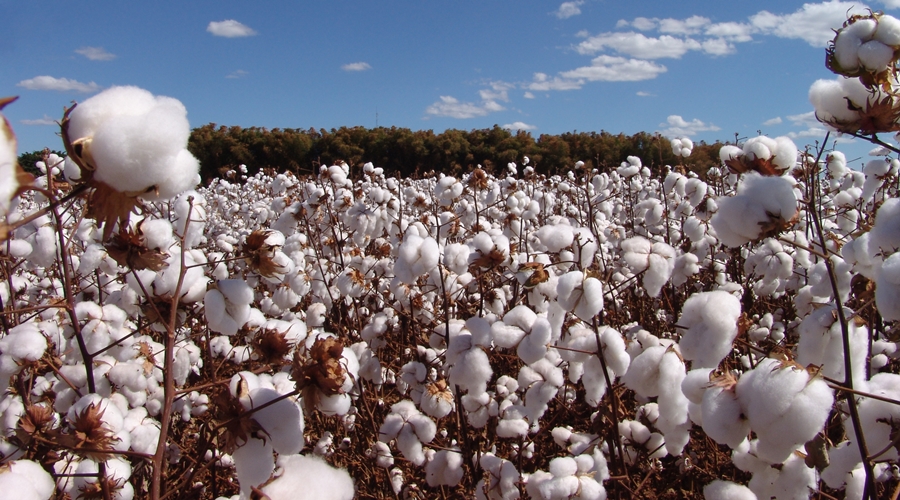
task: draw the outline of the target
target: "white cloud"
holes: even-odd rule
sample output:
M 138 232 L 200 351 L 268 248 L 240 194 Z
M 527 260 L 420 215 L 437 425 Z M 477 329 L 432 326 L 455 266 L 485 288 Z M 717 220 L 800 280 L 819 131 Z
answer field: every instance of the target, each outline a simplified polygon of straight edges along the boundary
M 577 0 L 571 1 L 563 2 L 559 7 L 555 14 L 558 18 L 562 19 L 566 19 L 571 17 L 576 16 L 581 14 L 580 5 L 584 4 L 584 0 Z
M 537 128 L 536 126 L 524 123 L 525 122 L 517 121 L 510 124 L 505 124 L 501 126 L 501 128 L 511 130 L 533 130 Z
M 622 28 L 630 25 L 631 26 L 641 31 L 647 31 L 652 30 L 656 28 L 658 24 L 656 19 L 652 19 L 644 17 L 637 17 L 631 23 L 626 20 L 619 20 L 616 25 L 617 28 Z
M 341 69 L 345 71 L 350 71 L 355 72 L 368 70 L 372 68 L 371 65 L 365 62 L 355 62 L 353 63 L 345 64 L 341 66 Z
M 659 20 L 659 31 L 665 33 L 683 35 L 690 35 L 699 33 L 701 28 L 710 24 L 710 19 L 705 17 L 694 15 L 684 20 L 680 20 L 669 18 Z
M 777 15 L 767 11 L 762 11 L 750 17 L 750 24 L 760 32 L 784 38 L 801 39 L 816 47 L 825 47 L 834 36 L 832 29 L 840 28 L 849 15 L 866 13 L 865 7 L 861 4 L 836 0 L 831 0 L 818 4 L 807 3 L 794 13 L 783 15 Z
M 489 82 L 490 89 L 483 89 L 479 91 L 479 95 L 482 101 L 500 101 L 507 102 L 509 101 L 508 92 L 511 89 L 515 88 L 515 84 L 500 81 Z
M 771 126 L 781 124 L 783 121 L 781 117 L 780 116 L 765 121 L 761 124 L 764 126 Z
M 30 90 L 49 90 L 65 92 L 71 91 L 85 93 L 91 93 L 100 90 L 100 86 L 94 82 L 84 83 L 66 78 L 57 78 L 50 76 L 43 75 L 20 81 L 17 86 Z
M 790 115 L 786 118 L 795 126 L 821 126 L 820 122 L 816 119 L 814 110 L 809 112 L 795 115 Z
M 216 36 L 219 36 L 229 38 L 253 36 L 257 34 L 257 32 L 249 27 L 235 20 L 227 20 L 210 22 L 206 31 Z
M 823 139 L 827 133 L 826 129 L 822 127 L 811 127 L 803 131 L 797 132 L 790 132 L 786 135 L 791 139 L 806 138 L 816 138 Z
M 881 2 L 886 8 L 891 9 L 900 8 L 900 0 L 880 0 Z
M 682 137 L 695 135 L 700 132 L 711 131 L 719 131 L 720 127 L 710 124 L 706 124 L 698 119 L 694 119 L 689 122 L 685 120 L 679 115 L 670 115 L 667 119 L 666 123 L 661 123 L 659 127 L 668 127 L 659 131 L 666 137 Z
M 19 122 L 26 125 L 57 125 L 57 120 L 45 114 L 43 118 L 37 119 L 23 119 Z
M 547 91 L 554 90 L 558 91 L 567 90 L 576 90 L 581 88 L 584 83 L 580 81 L 556 77 L 551 78 L 545 73 L 538 72 L 533 75 L 533 81 L 525 85 L 525 89 L 536 91 Z
M 563 78 L 569 80 L 608 81 L 641 81 L 655 78 L 660 74 L 667 71 L 666 67 L 649 61 L 604 55 L 592 59 L 591 65 L 560 73 Z
M 664 35 L 658 38 L 648 37 L 638 32 L 607 32 L 588 38 L 577 45 L 576 50 L 582 54 L 592 54 L 609 48 L 623 54 L 642 59 L 673 58 L 679 58 L 690 50 L 701 50 L 702 46 L 698 41 L 689 38 L 685 39 Z
M 532 92 L 528 91 L 526 91 L 523 95 L 524 98 L 529 99 L 534 99 L 535 97 L 535 96 Z
M 754 31 L 754 27 L 749 24 L 734 22 L 724 22 L 712 24 L 706 27 L 704 33 L 709 36 L 718 37 L 734 42 L 748 42 L 752 40 L 751 36 Z
M 733 53 L 736 51 L 733 45 L 723 38 L 714 38 L 703 41 L 701 45 L 704 52 L 708 54 L 717 56 L 726 55 Z
M 451 96 L 440 96 L 440 100 L 434 103 L 426 108 L 426 114 L 434 116 L 442 116 L 460 119 L 464 119 L 487 115 L 492 112 L 501 111 L 506 109 L 494 101 L 486 101 L 479 104 L 468 102 L 461 102 L 457 99 Z
M 239 79 L 244 77 L 248 75 L 249 74 L 247 71 L 240 69 L 237 70 L 227 75 L 226 76 L 227 79 Z
M 655 95 L 651 93 L 644 91 L 640 91 L 636 92 L 636 95 L 640 97 L 654 97 Z
M 75 50 L 76 53 L 81 55 L 90 60 L 97 61 L 108 61 L 116 58 L 116 55 L 108 52 L 102 47 L 94 47 L 86 46 Z

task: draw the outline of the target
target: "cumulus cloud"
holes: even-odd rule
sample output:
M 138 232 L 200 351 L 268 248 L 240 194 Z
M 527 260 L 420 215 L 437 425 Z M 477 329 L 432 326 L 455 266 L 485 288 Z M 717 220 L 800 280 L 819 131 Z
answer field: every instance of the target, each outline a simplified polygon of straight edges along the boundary
M 495 101 L 484 101 L 480 103 L 462 102 L 451 96 L 440 96 L 439 100 L 426 108 L 426 114 L 439 117 L 448 117 L 462 119 L 484 116 L 490 113 L 506 109 Z
M 215 36 L 219 36 L 228 38 L 245 37 L 256 35 L 258 33 L 249 27 L 235 20 L 230 19 L 228 20 L 210 22 L 207 27 L 207 31 Z
M 249 74 L 247 71 L 240 69 L 237 70 L 227 75 L 226 76 L 227 79 L 238 79 L 243 78 Z
M 752 41 L 752 35 L 755 30 L 753 26 L 747 23 L 731 22 L 724 22 L 708 25 L 704 31 L 704 35 L 721 38 L 734 42 L 747 42 Z
M 558 18 L 562 19 L 566 19 L 571 17 L 576 16 L 581 14 L 580 6 L 584 3 L 584 0 L 577 0 L 571 1 L 563 2 L 559 7 L 555 14 Z
M 514 131 L 519 130 L 532 130 L 536 129 L 536 126 L 524 123 L 525 122 L 518 121 L 511 123 L 502 125 L 501 128 Z
M 763 124 L 765 126 L 771 126 L 775 125 L 780 124 L 784 121 L 782 119 L 780 116 L 764 121 Z
M 750 24 L 761 33 L 769 34 L 783 38 L 801 39 L 815 47 L 825 47 L 834 36 L 832 29 L 840 28 L 849 15 L 866 13 L 865 7 L 861 4 L 836 0 L 832 0 L 816 4 L 807 3 L 794 13 L 783 15 L 779 15 L 766 11 L 762 11 L 750 17 Z
M 81 55 L 90 60 L 97 61 L 108 61 L 116 58 L 117 56 L 107 51 L 102 47 L 94 47 L 86 46 L 75 50 L 76 53 Z
M 353 62 L 355 63 L 350 63 L 342 65 L 341 69 L 345 71 L 355 72 L 364 71 L 371 69 L 371 65 L 365 62 Z
M 74 80 L 66 78 L 56 78 L 51 76 L 44 75 L 20 81 L 17 86 L 30 90 L 48 90 L 64 92 L 70 92 L 91 93 L 100 90 L 100 86 L 94 82 L 84 83 Z
M 701 28 L 710 24 L 710 19 L 700 16 L 695 15 L 683 20 L 668 18 L 659 20 L 659 31 L 663 33 L 681 35 L 691 35 L 700 33 Z
M 603 81 L 639 81 L 652 79 L 667 71 L 667 67 L 645 60 L 633 59 L 606 55 L 602 55 L 593 59 L 590 66 L 581 67 L 574 70 L 562 72 L 560 77 L 570 80 Z
M 37 119 L 23 119 L 19 121 L 24 125 L 28 125 L 32 126 L 37 125 L 57 125 L 57 120 L 45 114 L 43 118 Z
M 604 50 L 608 48 L 620 53 L 642 59 L 673 58 L 679 58 L 690 50 L 701 50 L 701 44 L 695 40 L 678 38 L 666 35 L 656 38 L 645 36 L 643 33 L 631 32 L 609 32 L 590 37 L 577 45 L 576 50 L 582 54 L 593 54 Z
M 524 98 L 529 99 L 534 99 L 535 97 L 535 96 L 532 92 L 528 91 L 526 91 L 523 95 Z
M 692 136 L 700 132 L 711 131 L 719 131 L 720 127 L 710 124 L 705 123 L 698 119 L 694 119 L 689 122 L 684 119 L 679 115 L 670 115 L 665 123 L 658 125 L 665 128 L 658 131 L 667 137 L 687 137 Z
M 533 81 L 524 85 L 526 89 L 534 91 L 552 91 L 573 90 L 580 89 L 583 85 L 582 81 L 565 78 L 555 77 L 551 77 L 545 73 L 538 72 L 533 75 Z

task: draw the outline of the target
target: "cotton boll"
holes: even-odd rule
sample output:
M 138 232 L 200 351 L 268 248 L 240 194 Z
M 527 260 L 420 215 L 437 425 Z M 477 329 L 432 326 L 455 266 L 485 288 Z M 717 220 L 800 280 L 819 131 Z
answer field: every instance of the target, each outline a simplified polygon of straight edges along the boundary
M 284 399 L 252 413 L 252 417 L 263 429 L 271 439 L 274 451 L 280 454 L 294 454 L 299 452 L 305 444 L 303 433 L 304 421 L 302 413 L 296 403 L 289 399 Z M 267 388 L 258 388 L 250 391 L 248 401 L 249 405 L 244 404 L 246 411 L 262 406 L 282 396 L 277 391 Z
M 837 62 L 841 69 L 850 72 L 854 71 L 858 68 L 860 63 L 858 54 L 859 50 L 862 45 L 862 40 L 850 30 L 842 30 L 837 36 L 834 41 L 834 55 Z
M 346 470 L 333 467 L 319 457 L 309 457 L 297 454 L 279 456 L 277 461 L 278 469 L 273 480 L 260 489 L 272 500 L 351 500 L 355 494 L 355 486 L 353 480 Z
M 822 429 L 830 411 L 834 400 L 833 392 L 824 380 L 811 377 L 807 371 L 795 365 L 783 364 L 777 359 L 767 358 L 759 363 L 755 369 L 742 375 L 737 384 L 736 393 L 752 430 L 757 433 L 759 440 L 757 452 L 760 457 L 772 463 L 782 462 L 797 448 L 811 439 Z
M 249 438 L 245 444 L 236 449 L 232 455 L 234 459 L 237 477 L 241 487 L 241 492 L 243 496 L 249 497 L 252 487 L 256 487 L 267 481 L 275 468 L 275 461 L 273 455 L 272 441 L 253 438 Z
M 725 444 L 734 449 L 742 442 L 747 439 L 750 431 L 749 421 L 743 416 L 743 411 L 735 393 L 733 383 L 725 383 L 726 379 L 704 391 L 701 406 L 703 429 L 707 435 L 718 443 Z
M 873 72 L 880 72 L 886 70 L 893 58 L 893 48 L 882 43 L 876 40 L 872 40 L 861 45 L 858 50 L 858 55 L 859 61 L 864 68 Z
M 585 278 L 583 273 L 579 271 L 572 271 L 560 277 L 557 286 L 557 300 L 562 308 L 573 313 L 581 319 L 588 322 L 603 309 L 603 294 L 602 283 L 594 277 Z
M 679 345 L 684 359 L 694 361 L 694 367 L 714 368 L 725 358 L 732 348 L 732 344 L 738 333 L 737 323 L 741 313 L 741 307 L 739 299 L 729 293 L 722 291 L 695 293 L 684 303 L 681 315 L 678 321 L 679 331 L 682 335 Z
M 802 321 L 798 328 L 800 339 L 797 349 L 797 360 L 802 366 L 814 365 L 819 366 L 823 375 L 841 381 L 845 380 L 843 340 L 843 330 L 837 319 L 837 311 L 832 305 L 816 309 Z M 858 385 L 865 380 L 865 367 L 869 346 L 869 334 L 867 328 L 852 321 L 848 321 L 853 385 Z M 844 308 L 845 317 L 851 317 L 853 313 L 850 309 Z
M 717 479 L 712 482 L 703 488 L 704 497 L 708 500 L 757 500 L 757 496 L 750 489 L 745 486 L 723 480 Z
M 462 454 L 457 451 L 447 450 L 441 450 L 436 452 L 425 468 L 426 476 L 426 480 L 429 486 L 434 487 L 444 485 L 452 487 L 456 487 L 461 480 L 464 474 Z
M 217 281 L 217 288 L 207 292 L 204 299 L 204 310 L 211 330 L 230 336 L 235 335 L 240 328 L 244 326 L 250 316 L 250 305 L 253 299 L 253 290 L 244 280 L 230 279 Z
M 877 26 L 874 35 L 873 34 L 874 39 L 886 45 L 895 47 L 900 46 L 900 20 L 890 15 L 884 15 L 879 16 Z
M 900 319 L 900 252 L 895 252 L 888 257 L 876 272 L 874 281 L 876 286 L 875 293 L 876 304 L 879 312 L 885 320 L 896 320 Z
M 773 226 L 770 231 L 788 223 L 797 214 L 797 200 L 793 187 L 793 182 L 790 178 L 762 176 L 754 172 L 744 175 L 735 196 L 719 199 L 719 209 L 711 219 L 711 223 L 721 242 L 727 246 L 735 247 L 768 235 L 762 230 L 768 226 Z

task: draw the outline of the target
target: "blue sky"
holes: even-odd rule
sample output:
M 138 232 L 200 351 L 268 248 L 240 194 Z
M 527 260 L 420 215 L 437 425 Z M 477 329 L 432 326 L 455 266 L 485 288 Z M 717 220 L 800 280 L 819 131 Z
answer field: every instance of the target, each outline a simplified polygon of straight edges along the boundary
M 656 132 L 711 142 L 758 135 L 791 135 L 800 146 L 822 139 L 825 130 L 815 122 L 806 93 L 816 79 L 834 77 L 824 66 L 824 47 L 849 10 L 869 8 L 900 16 L 900 0 L 866 3 L 835 1 L 812 3 L 759 0 L 754 2 L 577 0 L 562 3 L 513 0 L 287 2 L 222 0 L 137 2 L 101 0 L 77 3 L 58 0 L 0 0 L 0 14 L 5 26 L 0 36 L 0 94 L 21 96 L 4 110 L 19 138 L 19 151 L 61 147 L 54 121 L 60 118 L 64 107 L 112 85 L 134 85 L 183 101 L 192 127 L 208 123 L 275 128 L 330 128 L 377 125 L 436 130 L 502 127 L 529 130 L 534 136 L 572 131 Z M 849 153 L 871 149 L 858 143 L 841 146 Z

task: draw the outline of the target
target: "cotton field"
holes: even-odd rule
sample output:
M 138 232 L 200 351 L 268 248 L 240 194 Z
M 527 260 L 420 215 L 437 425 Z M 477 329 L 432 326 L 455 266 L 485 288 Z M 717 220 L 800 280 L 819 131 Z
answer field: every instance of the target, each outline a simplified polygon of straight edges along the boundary
M 641 497 L 658 498 L 764 499 L 888 497 L 900 490 L 900 344 L 900 207 L 897 148 L 886 147 L 855 171 L 838 149 L 799 148 L 787 137 L 757 137 L 721 148 L 721 165 L 696 174 L 679 165 L 649 166 L 630 156 L 617 167 L 595 170 L 578 161 L 566 175 L 541 176 L 524 156 L 498 177 L 478 167 L 460 178 L 396 179 L 374 166 L 331 165 L 304 179 L 287 173 L 248 175 L 240 168 L 204 187 L 197 187 L 197 162 L 185 147 L 190 130 L 182 103 L 133 87 L 114 87 L 68 109 L 61 126 L 67 158 L 47 154 L 34 181 L 17 174 L 15 137 L 5 119 L 0 130 L 0 322 L 0 491 L 16 491 L 22 499 L 77 498 L 341 499 L 364 498 L 596 499 Z M 849 21 L 828 54 L 856 79 L 814 82 L 809 95 L 823 122 L 848 135 L 884 131 L 883 106 L 893 108 L 893 57 L 873 43 L 897 50 L 900 22 L 876 14 Z M 689 158 L 693 142 L 679 137 L 670 141 L 676 157 Z M 869 105 L 843 110 L 859 93 Z

